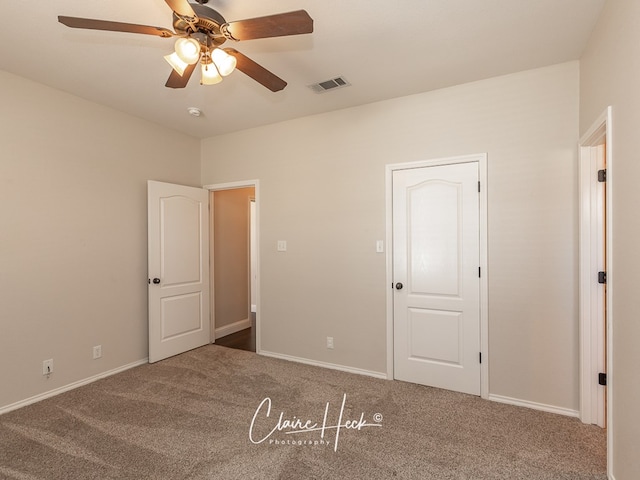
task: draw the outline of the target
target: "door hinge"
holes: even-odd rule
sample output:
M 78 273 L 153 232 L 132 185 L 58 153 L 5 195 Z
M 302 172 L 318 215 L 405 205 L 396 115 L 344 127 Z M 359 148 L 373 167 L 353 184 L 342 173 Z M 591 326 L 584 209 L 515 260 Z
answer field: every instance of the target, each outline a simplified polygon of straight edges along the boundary
M 598 381 L 599 385 L 604 386 L 608 385 L 607 384 L 607 374 L 605 373 L 599 373 L 598 376 Z
M 601 284 L 606 284 L 607 282 L 607 276 L 606 272 L 602 271 L 601 271 L 599 272 L 598 273 L 598 283 Z
M 478 275 L 480 279 L 481 277 L 481 267 L 478 267 Z
M 479 352 L 479 363 L 482 364 L 482 352 Z
M 602 170 L 598 170 L 598 182 L 606 182 L 606 169 L 600 169 Z
M 482 192 L 481 191 L 481 183 L 482 182 L 478 181 L 478 193 Z

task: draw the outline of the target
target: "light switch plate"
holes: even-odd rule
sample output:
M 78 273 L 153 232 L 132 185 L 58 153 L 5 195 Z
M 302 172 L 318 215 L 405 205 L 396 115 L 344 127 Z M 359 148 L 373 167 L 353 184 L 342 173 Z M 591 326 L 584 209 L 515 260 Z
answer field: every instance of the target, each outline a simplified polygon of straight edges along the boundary
M 376 252 L 379 253 L 383 253 L 384 251 L 384 241 L 382 240 L 377 240 L 376 243 Z
M 278 240 L 277 243 L 277 251 L 282 252 L 288 251 L 287 250 L 287 242 L 284 240 Z

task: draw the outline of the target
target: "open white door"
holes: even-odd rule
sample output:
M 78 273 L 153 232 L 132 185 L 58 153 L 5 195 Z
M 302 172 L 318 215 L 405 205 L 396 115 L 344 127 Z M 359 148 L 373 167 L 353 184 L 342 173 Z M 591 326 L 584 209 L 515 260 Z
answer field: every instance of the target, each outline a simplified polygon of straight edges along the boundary
M 148 233 L 149 305 L 149 362 L 152 363 L 206 344 L 210 343 L 209 300 L 209 242 L 208 191 L 198 188 L 148 181 Z

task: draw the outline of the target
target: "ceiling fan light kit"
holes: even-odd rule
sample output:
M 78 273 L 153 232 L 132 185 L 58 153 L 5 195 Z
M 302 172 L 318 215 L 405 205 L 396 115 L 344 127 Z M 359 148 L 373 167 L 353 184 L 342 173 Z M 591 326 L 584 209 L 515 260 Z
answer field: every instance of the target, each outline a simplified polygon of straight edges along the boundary
M 176 40 L 175 47 L 175 52 L 180 59 L 187 64 L 194 64 L 199 60 L 201 52 L 201 45 L 196 39 L 188 37 L 181 37 Z
M 313 20 L 306 11 L 302 10 L 231 22 L 227 22 L 222 15 L 212 8 L 205 6 L 206 0 L 196 0 L 199 4 L 192 4 L 185 0 L 165 0 L 173 12 L 173 25 L 175 32 L 159 27 L 64 16 L 58 16 L 59 22 L 69 27 L 153 35 L 165 38 L 178 37 L 175 43 L 174 52 L 164 57 L 173 69 L 165 86 L 172 88 L 185 88 L 197 64 L 201 64 L 201 84 L 208 85 L 219 83 L 223 77 L 232 73 L 236 68 L 273 92 L 281 91 L 288 83 L 233 48 L 217 48 L 228 40 L 237 41 L 313 33 Z
M 187 68 L 189 64 L 183 60 L 175 51 L 172 54 L 164 56 L 164 58 L 169 64 L 178 74 L 182 76 Z
M 202 59 L 201 69 L 202 75 L 201 84 L 206 85 L 211 85 L 219 83 L 222 81 L 222 77 L 218 69 L 209 56 Z
M 211 60 L 215 65 L 219 72 L 222 77 L 227 76 L 232 73 L 235 69 L 237 65 L 237 60 L 223 50 L 216 48 L 211 52 Z

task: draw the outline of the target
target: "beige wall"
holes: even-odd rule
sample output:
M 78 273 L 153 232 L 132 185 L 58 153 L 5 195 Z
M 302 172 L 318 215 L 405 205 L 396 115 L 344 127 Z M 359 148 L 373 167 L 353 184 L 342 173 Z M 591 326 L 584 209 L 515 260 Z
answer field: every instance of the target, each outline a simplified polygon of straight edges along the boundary
M 199 141 L 0 71 L 0 362 L 0 407 L 139 360 L 147 356 L 146 295 L 146 179 L 196 185 L 260 178 L 262 191 L 262 345 L 265 350 L 380 372 L 385 371 L 385 257 L 374 253 L 375 240 L 385 238 L 384 164 L 480 152 L 489 153 L 490 393 L 571 409 L 578 409 L 576 289 L 576 164 L 578 69 L 575 62 L 208 139 L 202 142 L 202 174 L 199 178 Z M 640 14 L 640 1 L 609 0 L 580 63 L 580 132 L 584 132 L 608 105 L 613 105 L 614 133 L 614 362 L 614 473 L 617 480 L 631 479 L 640 468 L 640 383 L 638 379 L 640 324 L 635 288 L 640 265 L 637 243 L 640 221 L 636 211 L 640 165 L 633 149 L 640 122 L 640 34 L 636 24 Z M 41 361 L 53 357 L 56 373 L 48 380 L 41 376 Z M 102 344 L 104 358 L 91 361 L 91 346 Z M 289 252 L 275 253 L 278 239 L 288 239 Z M 323 348 L 326 335 L 335 337 L 335 351 Z
M 640 130 L 640 30 L 637 25 L 640 20 L 640 3 L 636 0 L 608 0 L 581 61 L 580 131 L 584 133 L 604 110 L 611 104 L 613 117 L 613 166 L 610 186 L 613 190 L 613 259 L 610 278 L 613 283 L 613 370 L 611 374 L 613 393 L 613 472 L 616 480 L 629 480 L 637 478 L 640 470 L 640 377 L 638 370 L 640 363 L 640 304 L 638 300 L 638 286 L 640 282 L 640 250 L 638 246 L 640 231 L 640 217 L 638 213 L 640 198 L 638 183 L 640 176 L 640 159 L 637 152 L 637 143 Z
M 203 140 L 202 180 L 204 184 L 260 179 L 261 310 L 262 350 L 377 372 L 386 372 L 386 295 L 385 256 L 375 253 L 375 241 L 385 238 L 385 164 L 488 152 L 490 388 L 492 394 L 574 410 L 578 410 L 577 217 L 578 63 L 574 62 L 315 116 Z M 276 252 L 276 240 L 288 240 L 287 253 Z M 325 349 L 326 336 L 335 337 L 335 350 Z
M 217 191 L 213 192 L 214 256 L 213 262 L 215 303 L 215 325 L 216 329 L 241 321 L 245 321 L 250 318 L 249 289 L 249 253 L 250 199 L 256 195 L 252 187 Z
M 16 402 L 145 358 L 147 354 L 147 248 L 146 179 L 200 186 L 200 144 L 197 140 L 0 71 L 0 365 L 0 408 Z M 42 376 L 42 360 L 54 358 L 54 373 L 49 380 Z M 92 346 L 102 344 L 103 359 L 92 361 Z

